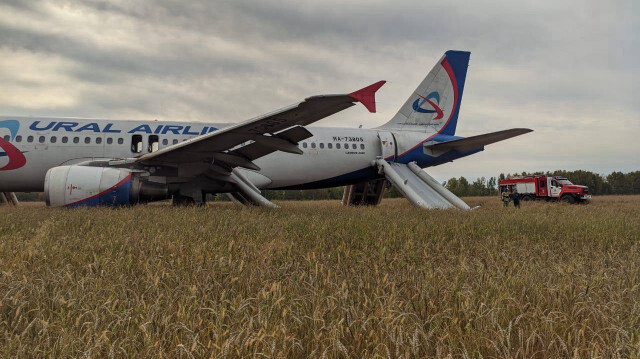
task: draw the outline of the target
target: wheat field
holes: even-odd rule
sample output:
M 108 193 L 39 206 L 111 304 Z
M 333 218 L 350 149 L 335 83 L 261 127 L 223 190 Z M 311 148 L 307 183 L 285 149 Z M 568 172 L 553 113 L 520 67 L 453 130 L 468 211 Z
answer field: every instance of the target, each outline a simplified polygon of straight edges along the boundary
M 475 211 L 425 211 L 413 208 L 405 199 L 386 200 L 377 208 L 344 208 L 337 201 L 281 202 L 282 209 L 240 208 L 230 203 L 214 203 L 204 208 L 176 208 L 160 205 L 113 209 L 100 208 L 50 209 L 42 206 L 0 207 L 0 357 L 211 358 L 226 357 L 359 358 L 640 358 L 640 196 L 595 198 L 588 206 L 524 202 L 522 209 L 502 208 L 498 198 L 466 198 L 468 204 L 483 206 Z

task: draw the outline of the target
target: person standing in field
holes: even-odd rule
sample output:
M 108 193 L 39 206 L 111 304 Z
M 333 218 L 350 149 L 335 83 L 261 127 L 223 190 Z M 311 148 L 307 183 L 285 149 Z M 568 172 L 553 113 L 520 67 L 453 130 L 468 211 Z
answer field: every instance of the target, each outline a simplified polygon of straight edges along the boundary
M 509 195 L 507 191 L 503 191 L 505 192 L 502 192 L 501 199 L 503 203 L 503 207 L 508 207 L 509 203 L 510 200 Z
M 511 196 L 514 204 L 514 207 L 519 209 L 520 207 L 520 196 L 516 189 L 514 187 L 514 190 Z

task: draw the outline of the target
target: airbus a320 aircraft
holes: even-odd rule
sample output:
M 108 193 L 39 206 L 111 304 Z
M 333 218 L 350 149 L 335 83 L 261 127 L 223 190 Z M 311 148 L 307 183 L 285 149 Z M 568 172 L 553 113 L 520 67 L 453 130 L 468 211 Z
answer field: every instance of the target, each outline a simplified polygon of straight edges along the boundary
M 225 193 L 234 201 L 245 204 L 276 206 L 261 195 L 262 189 L 306 189 L 345 186 L 343 204 L 379 204 L 388 180 L 413 204 L 425 208 L 470 208 L 422 170 L 482 151 L 485 145 L 532 131 L 528 129 L 513 129 L 465 138 L 455 136 L 470 53 L 459 51 L 447 51 L 389 122 L 374 129 L 348 128 L 306 127 L 312 123 L 360 103 L 372 113 L 376 110 L 375 93 L 386 81 L 381 81 L 351 93 L 314 96 L 294 105 L 236 124 L 122 121 L 64 118 L 0 117 L 0 192 L 44 192 L 48 206 L 123 205 L 170 199 L 176 204 L 204 203 L 207 193 Z

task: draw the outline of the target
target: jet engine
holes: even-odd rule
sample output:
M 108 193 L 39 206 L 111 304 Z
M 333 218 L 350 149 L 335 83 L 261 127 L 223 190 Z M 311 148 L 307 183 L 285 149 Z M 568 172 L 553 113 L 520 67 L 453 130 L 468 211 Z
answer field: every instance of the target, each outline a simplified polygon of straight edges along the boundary
M 46 204 L 53 207 L 64 206 L 71 207 L 83 205 L 90 206 L 117 206 L 161 200 L 169 198 L 167 184 L 151 182 L 142 177 L 140 173 L 124 169 L 104 167 L 78 166 L 73 165 L 71 166 L 60 166 L 49 169 L 46 174 L 44 187 Z

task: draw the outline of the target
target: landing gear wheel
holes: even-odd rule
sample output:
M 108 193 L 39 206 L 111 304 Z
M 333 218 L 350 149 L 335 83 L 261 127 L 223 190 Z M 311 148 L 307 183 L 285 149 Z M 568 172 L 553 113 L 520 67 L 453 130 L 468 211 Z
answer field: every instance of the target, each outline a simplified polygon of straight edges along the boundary
M 575 198 L 573 196 L 569 195 L 566 195 L 561 198 L 561 202 L 570 204 L 574 204 L 575 202 Z
M 177 195 L 173 195 L 172 205 L 175 206 L 191 206 L 196 204 L 194 199 L 191 197 L 183 196 L 179 194 L 175 194 Z

